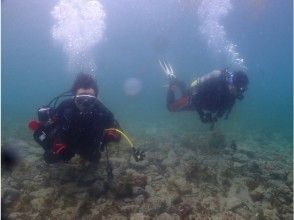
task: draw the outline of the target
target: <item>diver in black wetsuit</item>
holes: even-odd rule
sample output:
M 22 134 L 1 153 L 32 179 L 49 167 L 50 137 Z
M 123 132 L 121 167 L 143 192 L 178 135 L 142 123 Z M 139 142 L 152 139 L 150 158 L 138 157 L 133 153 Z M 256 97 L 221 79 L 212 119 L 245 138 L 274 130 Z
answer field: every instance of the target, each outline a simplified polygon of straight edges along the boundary
M 79 74 L 75 81 L 69 95 L 71 98 L 65 100 L 59 104 L 57 108 L 46 107 L 40 108 L 38 112 L 39 116 L 39 122 L 34 121 L 30 123 L 29 127 L 34 131 L 34 139 L 45 149 L 44 158 L 45 162 L 49 163 L 53 163 L 61 161 L 69 161 L 75 154 L 79 154 L 83 158 L 92 162 L 97 162 L 100 158 L 100 152 L 103 151 L 105 144 L 110 141 L 120 141 L 120 135 L 112 130 L 105 130 L 109 128 L 118 128 L 119 124 L 114 118 L 113 114 L 97 99 L 98 90 L 96 82 L 92 76 L 87 74 Z M 60 97 L 56 97 L 53 101 L 56 103 Z
M 204 76 L 197 79 L 191 83 L 190 87 L 187 87 L 185 83 L 177 79 L 171 66 L 168 64 L 160 62 L 160 64 L 169 79 L 169 86 L 167 94 L 167 106 L 168 110 L 173 112 L 178 111 L 197 111 L 203 123 L 212 123 L 212 129 L 215 122 L 224 115 L 226 120 L 236 100 L 242 100 L 245 92 L 249 83 L 247 75 L 242 71 L 231 72 L 226 69 L 224 70 L 216 70 Z M 175 94 L 177 88 L 181 91 L 181 98 L 176 99 Z

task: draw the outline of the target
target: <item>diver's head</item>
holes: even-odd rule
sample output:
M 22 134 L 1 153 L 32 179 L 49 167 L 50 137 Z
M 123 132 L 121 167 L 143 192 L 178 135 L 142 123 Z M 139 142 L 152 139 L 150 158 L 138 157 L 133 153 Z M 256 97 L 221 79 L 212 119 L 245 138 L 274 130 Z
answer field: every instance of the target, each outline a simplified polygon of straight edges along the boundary
M 75 103 L 77 107 L 82 113 L 86 113 L 91 112 L 97 101 L 98 88 L 97 85 L 96 81 L 92 75 L 83 73 L 78 75 L 73 85 L 71 90 L 74 95 L 75 95 L 74 100 Z
M 91 95 L 95 95 L 97 98 L 98 92 L 98 88 L 96 80 L 93 75 L 84 73 L 80 73 L 76 78 L 73 85 L 71 89 L 71 92 L 76 95 L 78 94 L 76 93 L 94 93 Z
M 247 88 L 249 81 L 247 76 L 244 71 L 234 71 L 233 73 L 229 73 L 229 78 L 228 83 L 229 81 L 229 87 L 230 91 L 237 99 L 242 100 L 244 97 L 244 93 L 247 89 Z

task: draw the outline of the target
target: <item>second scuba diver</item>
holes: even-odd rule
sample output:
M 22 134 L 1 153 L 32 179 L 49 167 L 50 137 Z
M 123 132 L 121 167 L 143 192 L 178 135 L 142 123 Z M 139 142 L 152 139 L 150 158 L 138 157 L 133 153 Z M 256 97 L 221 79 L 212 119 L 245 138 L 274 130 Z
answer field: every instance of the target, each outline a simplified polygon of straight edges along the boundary
M 216 70 L 193 81 L 189 87 L 186 86 L 186 83 L 177 79 L 171 65 L 164 62 L 159 62 L 164 72 L 167 76 L 169 80 L 169 85 L 167 93 L 167 107 L 170 112 L 183 111 L 197 111 L 203 123 L 211 123 L 211 129 L 213 129 L 214 123 L 220 118 L 224 116 L 226 120 L 237 99 L 241 101 L 244 97 L 244 93 L 247 89 L 249 81 L 247 75 L 242 71 L 238 71 L 232 72 L 226 69 L 222 70 Z M 178 100 L 175 95 L 177 87 L 181 91 L 181 96 Z

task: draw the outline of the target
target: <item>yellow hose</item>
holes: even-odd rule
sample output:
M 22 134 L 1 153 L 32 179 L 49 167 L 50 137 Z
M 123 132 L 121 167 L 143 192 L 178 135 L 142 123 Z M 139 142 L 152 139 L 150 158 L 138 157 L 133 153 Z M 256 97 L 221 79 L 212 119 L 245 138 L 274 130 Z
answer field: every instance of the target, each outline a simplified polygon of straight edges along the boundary
M 134 146 L 132 142 L 125 133 L 124 134 L 121 130 L 114 128 L 108 128 L 110 129 L 105 129 L 105 131 L 115 131 L 122 135 L 127 141 L 132 148 L 134 148 Z

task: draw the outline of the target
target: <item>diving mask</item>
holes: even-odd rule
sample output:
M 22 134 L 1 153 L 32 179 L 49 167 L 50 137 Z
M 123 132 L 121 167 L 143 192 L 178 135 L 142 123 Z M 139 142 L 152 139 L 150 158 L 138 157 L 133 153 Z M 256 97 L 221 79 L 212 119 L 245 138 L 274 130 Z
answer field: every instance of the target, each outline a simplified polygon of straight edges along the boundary
M 74 97 L 74 101 L 78 109 L 82 112 L 88 112 L 92 110 L 95 105 L 95 104 L 97 101 L 97 100 L 96 96 L 89 94 L 79 94 Z

